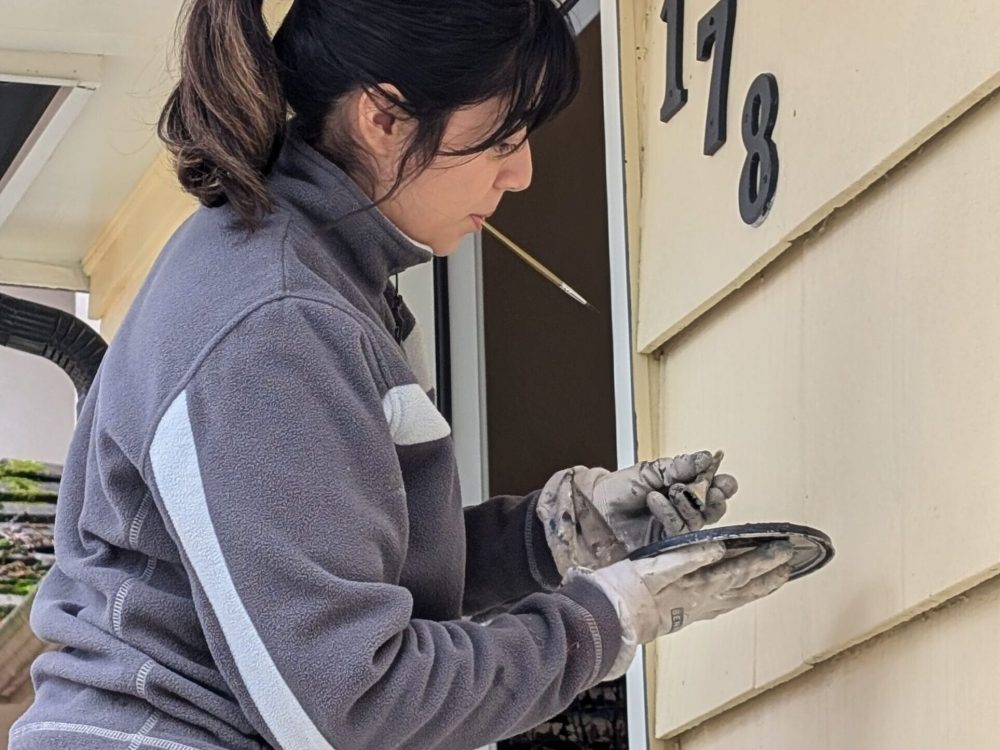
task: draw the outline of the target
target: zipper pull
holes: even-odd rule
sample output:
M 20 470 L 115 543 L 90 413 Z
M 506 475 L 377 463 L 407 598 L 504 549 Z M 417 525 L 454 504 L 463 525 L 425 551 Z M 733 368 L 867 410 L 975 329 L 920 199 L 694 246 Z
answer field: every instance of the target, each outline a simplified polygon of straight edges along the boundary
M 403 321 L 399 312 L 402 302 L 402 298 L 398 291 L 398 273 L 392 286 L 392 296 L 390 302 L 390 309 L 394 323 L 394 328 L 393 335 L 397 343 L 401 345 L 403 341 Z

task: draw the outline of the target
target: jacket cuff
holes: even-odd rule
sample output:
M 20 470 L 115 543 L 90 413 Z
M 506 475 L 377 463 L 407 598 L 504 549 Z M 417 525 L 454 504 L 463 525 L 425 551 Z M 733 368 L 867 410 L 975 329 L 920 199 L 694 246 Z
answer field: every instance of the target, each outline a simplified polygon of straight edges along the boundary
M 558 593 L 572 600 L 578 607 L 581 612 L 581 626 L 576 635 L 580 643 L 585 643 L 588 639 L 593 645 L 592 655 L 594 670 L 589 681 L 583 688 L 589 687 L 603 680 L 610 670 L 622 646 L 622 630 L 619 618 L 611 602 L 598 586 L 589 582 L 583 577 L 571 579 Z
M 556 566 L 547 541 L 543 525 L 537 514 L 537 504 L 541 492 L 536 492 L 527 504 L 525 515 L 525 546 L 529 569 L 532 577 L 543 591 L 556 591 L 562 582 L 562 578 Z

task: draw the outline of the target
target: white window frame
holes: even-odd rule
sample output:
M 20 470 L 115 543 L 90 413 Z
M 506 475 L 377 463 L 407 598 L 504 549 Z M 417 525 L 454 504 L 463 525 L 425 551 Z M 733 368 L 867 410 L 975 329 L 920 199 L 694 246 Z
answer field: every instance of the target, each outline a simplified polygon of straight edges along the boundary
M 55 96 L 21 148 L 6 174 L 0 177 L 0 226 L 8 218 L 38 176 L 99 86 L 102 62 L 99 56 L 0 50 L 0 81 L 15 83 L 47 85 L 59 88 Z
M 632 341 L 626 213 L 625 174 L 621 89 L 620 40 L 618 0 L 601 0 L 600 15 L 602 43 L 602 57 L 609 247 L 617 456 L 619 467 L 634 465 L 637 457 L 632 360 Z M 648 723 L 644 649 L 640 649 L 626 676 L 629 750 L 648 750 Z

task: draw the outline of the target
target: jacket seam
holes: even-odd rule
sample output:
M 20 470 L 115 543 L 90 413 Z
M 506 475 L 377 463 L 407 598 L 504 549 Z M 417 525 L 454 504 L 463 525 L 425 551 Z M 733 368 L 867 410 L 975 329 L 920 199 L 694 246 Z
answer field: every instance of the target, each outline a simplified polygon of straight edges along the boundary
M 145 662 L 138 670 L 135 677 L 135 689 L 138 696 L 148 701 L 146 691 L 146 683 L 150 672 L 155 665 L 155 661 L 151 659 Z
M 120 742 L 133 742 L 138 734 L 92 725 L 63 722 L 36 722 L 19 726 L 10 732 L 11 738 L 34 732 L 47 731 L 83 734 Z M 140 747 L 152 747 L 161 750 L 198 750 L 200 749 L 174 741 L 146 735 L 141 737 Z
M 151 490 L 147 488 L 139 507 L 129 526 L 128 539 L 128 543 L 134 551 L 138 546 L 138 542 L 141 531 L 152 504 L 153 498 Z
M 114 633 L 118 638 L 122 638 L 122 627 L 121 623 L 124 604 L 125 599 L 129 590 L 137 579 L 135 578 L 129 578 L 120 586 L 115 598 L 112 613 L 112 629 Z
M 154 710 L 140 729 L 130 744 L 128 750 L 139 750 L 143 739 L 149 734 L 160 718 L 159 712 Z
M 132 586 L 138 581 L 144 582 L 150 579 L 156 567 L 156 558 L 148 557 L 142 575 L 135 577 L 131 577 L 124 581 L 116 594 L 112 610 L 112 630 L 117 637 L 123 638 L 122 621 L 125 600 Z
M 368 306 L 366 310 L 348 302 L 351 309 L 363 318 L 363 322 L 368 326 L 391 339 L 394 346 L 399 346 L 394 337 L 393 333 L 386 328 L 387 323 L 381 313 L 385 312 L 390 318 L 394 318 L 382 292 L 380 292 L 375 301 L 365 300 Z M 288 229 L 288 237 L 297 238 L 305 242 L 323 242 L 316 232 L 310 232 L 297 223 L 291 222 Z M 286 241 L 282 256 L 283 265 L 288 252 L 294 246 L 292 241 Z M 364 296 L 363 289 L 354 281 L 348 278 L 348 282 Z M 288 291 L 286 283 L 285 288 L 287 294 L 294 295 L 296 293 Z M 335 290 L 339 296 L 343 296 L 339 290 Z M 287 274 L 287 270 L 283 270 L 283 274 Z

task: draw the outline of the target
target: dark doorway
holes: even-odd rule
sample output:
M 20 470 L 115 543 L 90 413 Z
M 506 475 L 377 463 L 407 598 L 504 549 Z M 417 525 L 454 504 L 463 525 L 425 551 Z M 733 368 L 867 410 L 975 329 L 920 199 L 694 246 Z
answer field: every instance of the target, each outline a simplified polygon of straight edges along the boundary
M 555 470 L 576 464 L 614 466 L 616 460 L 606 192 L 599 24 L 591 23 L 579 38 L 584 75 L 581 94 L 570 108 L 531 138 L 535 168 L 533 186 L 526 192 L 508 195 L 492 220 L 496 226 L 585 296 L 600 312 L 588 311 L 545 280 L 488 234 L 483 235 L 485 338 L 490 493 L 523 493 L 539 487 Z
M 524 494 L 542 486 L 555 471 L 574 465 L 615 467 L 617 461 L 609 268 L 600 24 L 593 22 L 578 37 L 583 73 L 581 96 L 557 120 L 533 135 L 534 181 L 528 192 L 509 195 L 493 218 L 494 224 L 588 299 L 600 312 L 589 311 L 549 284 L 488 234 L 483 234 L 484 321 L 489 483 L 490 494 Z M 499 743 L 499 750 L 587 748 L 591 750 L 626 750 L 628 745 L 624 680 L 584 692 L 565 713 L 524 735 Z

